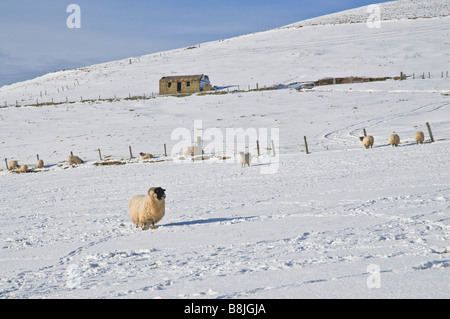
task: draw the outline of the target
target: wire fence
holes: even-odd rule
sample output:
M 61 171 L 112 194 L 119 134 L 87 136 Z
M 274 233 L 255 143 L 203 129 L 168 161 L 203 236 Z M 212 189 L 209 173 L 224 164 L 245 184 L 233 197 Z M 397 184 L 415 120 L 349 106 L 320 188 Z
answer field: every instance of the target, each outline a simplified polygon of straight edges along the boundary
M 312 81 L 295 82 L 286 84 L 277 84 L 261 86 L 257 83 L 250 85 L 240 85 L 214 86 L 211 91 L 206 91 L 194 93 L 199 95 L 224 94 L 240 92 L 262 91 L 266 90 L 289 89 L 308 89 L 317 86 L 381 81 L 392 80 L 446 79 L 450 76 L 449 71 L 428 72 L 400 72 L 399 76 L 393 77 L 358 77 L 354 76 L 346 77 L 330 77 Z M 80 103 L 87 103 L 138 100 L 144 100 L 153 99 L 162 96 L 169 96 L 182 97 L 194 94 L 188 93 L 181 92 L 177 94 L 168 94 L 160 95 L 159 92 L 151 92 L 136 94 L 128 93 L 127 95 L 114 93 L 109 96 L 99 94 L 87 96 L 80 96 L 76 98 L 73 97 L 74 93 L 65 96 L 60 93 L 71 90 L 70 85 L 64 85 L 59 88 L 50 90 L 41 90 L 37 97 L 29 98 L 26 100 L 4 101 L 0 106 L 0 108 L 5 107 L 39 106 L 69 104 Z M 79 81 L 75 80 L 72 86 L 76 87 L 80 85 Z

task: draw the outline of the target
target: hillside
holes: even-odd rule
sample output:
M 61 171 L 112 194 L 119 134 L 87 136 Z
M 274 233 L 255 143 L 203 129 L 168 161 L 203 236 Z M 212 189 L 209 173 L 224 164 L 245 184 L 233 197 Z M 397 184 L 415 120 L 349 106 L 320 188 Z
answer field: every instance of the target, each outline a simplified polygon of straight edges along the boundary
M 398 1 L 381 4 L 383 19 L 394 18 L 390 20 L 384 20 L 381 29 L 369 29 L 365 22 L 368 16 L 366 7 L 311 20 L 301 28 L 283 28 L 202 44 L 192 47 L 125 59 L 78 69 L 56 72 L 28 81 L 0 88 L 0 105 L 31 104 L 50 102 L 75 101 L 91 99 L 150 95 L 159 91 L 159 80 L 162 76 L 177 74 L 208 74 L 213 84 L 220 87 L 235 85 L 244 88 L 251 88 L 296 82 L 313 81 L 328 77 L 362 76 L 367 77 L 394 77 L 403 72 L 409 75 L 431 72 L 438 77 L 449 62 L 448 56 L 440 53 L 448 51 L 450 9 L 448 1 Z M 338 24 L 341 20 L 347 23 Z
M 381 21 L 387 21 L 411 19 L 433 18 L 440 17 L 446 17 L 450 15 L 450 4 L 448 1 L 436 0 L 425 1 L 421 0 L 397 0 L 378 4 L 380 11 L 380 15 Z M 354 9 L 306 20 L 286 26 L 287 27 L 298 27 L 320 25 L 330 25 L 354 23 L 366 23 L 368 16 L 368 6 L 365 6 Z
M 16 173 L 0 167 L 0 298 L 141 298 L 216 299 L 279 298 L 448 298 L 450 273 L 450 168 L 450 108 L 448 38 L 450 17 L 425 17 L 420 12 L 427 2 L 403 1 L 388 3 L 393 19 L 384 21 L 380 29 L 368 29 L 365 23 L 327 23 L 283 28 L 130 59 L 59 72 L 0 88 L 0 162 L 15 160 L 28 165 L 29 173 Z M 215 86 L 260 86 L 346 76 L 397 76 L 403 70 L 408 80 L 322 86 L 303 90 L 290 89 L 241 91 L 219 94 L 124 99 L 130 95 L 152 95 L 162 74 L 207 73 Z M 137 230 L 128 217 L 128 201 L 133 195 L 144 194 L 152 185 L 166 188 L 166 214 L 155 230 Z M 203 158 L 183 158 L 180 147 L 195 141 L 200 134 L 205 152 Z M 252 153 L 252 165 L 242 169 L 235 154 L 243 149 Z M 376 140 L 373 148 L 364 150 L 359 139 L 364 130 Z M 319 18 L 315 21 L 342 21 L 335 17 L 357 17 L 352 11 Z M 71 151 L 85 160 L 84 164 L 69 166 L 66 159 Z M 53 98 L 54 102 L 65 101 L 66 95 L 70 103 L 15 107 Z M 156 155 L 153 160 L 130 159 L 130 146 L 135 157 L 142 151 Z M 239 137 L 227 132 L 241 129 L 248 134 L 244 145 L 238 144 Z M 394 131 L 402 139 L 399 147 L 389 146 L 388 139 Z M 414 140 L 415 131 L 425 132 L 425 143 L 417 145 Z M 45 161 L 44 169 L 36 169 L 36 153 Z M 433 1 L 435 7 L 447 8 L 446 1 Z M 260 143 L 261 156 L 257 157 L 256 140 Z M 425 123 L 432 127 L 433 143 Z M 307 140 L 310 154 L 306 154 L 304 136 Z

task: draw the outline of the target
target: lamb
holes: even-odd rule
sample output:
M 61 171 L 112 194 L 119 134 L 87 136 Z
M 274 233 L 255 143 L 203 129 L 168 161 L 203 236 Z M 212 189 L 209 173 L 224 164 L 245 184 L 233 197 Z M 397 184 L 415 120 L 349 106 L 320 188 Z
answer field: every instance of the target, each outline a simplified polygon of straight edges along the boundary
M 143 159 L 152 159 L 153 157 L 153 155 L 152 154 L 144 153 L 141 152 L 140 154 L 140 158 Z
M 147 195 L 138 195 L 131 198 L 128 205 L 129 209 L 129 213 L 131 221 L 136 225 L 136 228 L 140 227 L 143 231 L 144 230 L 148 229 L 149 225 L 152 224 L 152 229 L 156 229 L 155 224 L 161 220 L 165 214 L 165 189 L 158 187 L 152 187 L 148 190 Z
M 365 148 L 368 149 L 369 147 L 372 148 L 374 144 L 374 140 L 373 136 L 363 136 L 365 137 L 360 137 L 360 140 Z
M 197 146 L 188 146 L 183 148 L 183 155 L 185 156 L 189 156 L 199 155 L 203 154 L 203 152 L 201 148 Z
M 389 144 L 396 147 L 400 144 L 400 137 L 396 134 L 392 134 L 389 139 Z
M 80 164 L 85 162 L 80 158 L 77 156 L 75 156 L 71 154 L 68 158 L 68 161 L 69 165 Z
M 239 155 L 239 160 L 241 164 L 241 167 L 245 167 L 245 165 L 246 165 L 250 166 L 251 158 L 251 154 L 249 152 L 243 153 L 245 152 L 240 152 Z
M 28 170 L 28 166 L 24 164 L 25 165 L 21 165 L 16 171 L 18 173 L 26 173 Z
M 7 168 L 8 166 L 8 170 L 12 170 L 17 168 L 18 166 L 18 162 L 14 160 L 14 161 L 9 162 Z
M 415 136 L 415 140 L 417 144 L 423 144 L 424 142 L 424 133 L 420 131 L 419 131 L 417 132 L 416 132 Z

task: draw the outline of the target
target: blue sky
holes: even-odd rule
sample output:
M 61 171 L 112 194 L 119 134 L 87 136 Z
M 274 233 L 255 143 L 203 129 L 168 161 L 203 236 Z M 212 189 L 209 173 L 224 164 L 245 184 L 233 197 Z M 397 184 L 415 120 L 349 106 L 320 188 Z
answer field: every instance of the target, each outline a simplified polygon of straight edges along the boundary
M 137 56 L 270 29 L 314 17 L 379 2 L 383 0 L 342 0 L 336 1 L 312 0 L 228 0 L 224 1 L 212 0 L 197 0 L 193 1 L 177 0 L 164 0 L 158 1 L 142 0 L 0 0 L 0 86 L 32 78 L 54 71 L 73 68 L 130 57 Z M 68 5 L 74 3 L 81 7 L 81 29 L 68 29 L 66 22 L 70 14 L 66 12 Z

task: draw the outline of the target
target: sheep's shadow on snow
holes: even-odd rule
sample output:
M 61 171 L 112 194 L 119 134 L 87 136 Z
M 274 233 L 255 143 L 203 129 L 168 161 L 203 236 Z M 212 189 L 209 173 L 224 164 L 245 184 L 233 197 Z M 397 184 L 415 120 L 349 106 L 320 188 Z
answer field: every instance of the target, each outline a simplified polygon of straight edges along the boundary
M 230 222 L 235 222 L 246 221 L 251 220 L 257 218 L 257 216 L 251 216 L 247 217 L 243 217 L 225 218 L 217 218 L 203 219 L 190 221 L 178 222 L 161 225 L 161 226 L 166 227 L 181 226 L 185 226 L 198 225 L 215 223 Z

